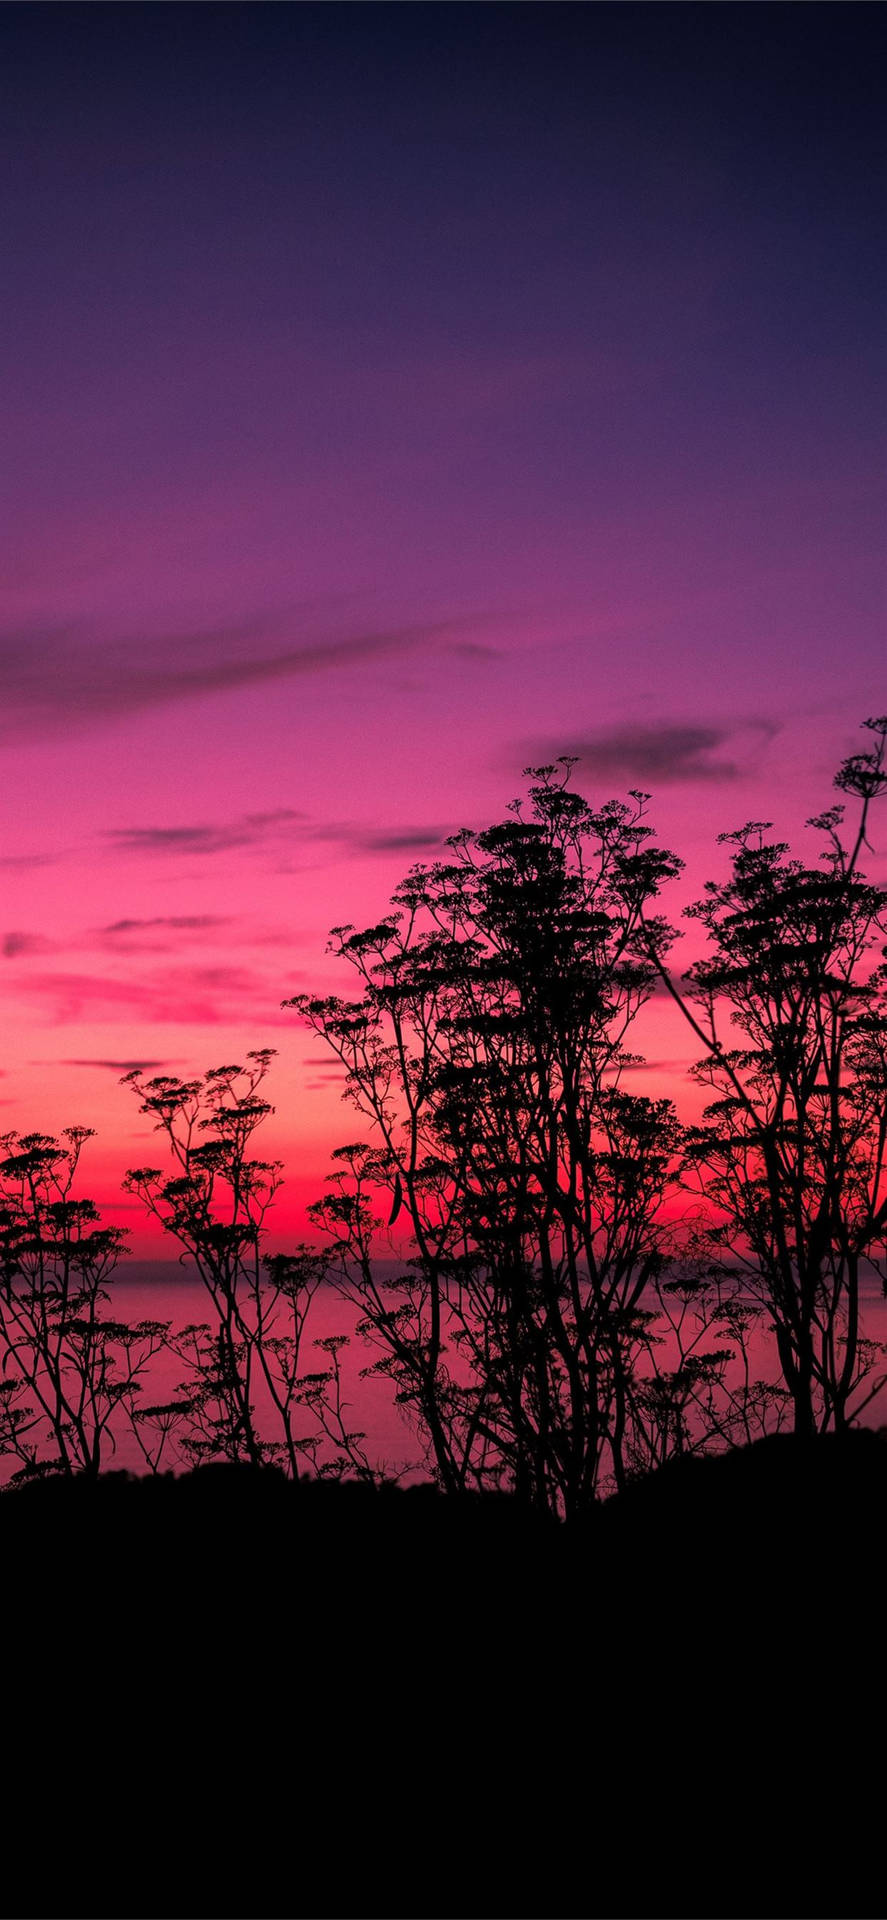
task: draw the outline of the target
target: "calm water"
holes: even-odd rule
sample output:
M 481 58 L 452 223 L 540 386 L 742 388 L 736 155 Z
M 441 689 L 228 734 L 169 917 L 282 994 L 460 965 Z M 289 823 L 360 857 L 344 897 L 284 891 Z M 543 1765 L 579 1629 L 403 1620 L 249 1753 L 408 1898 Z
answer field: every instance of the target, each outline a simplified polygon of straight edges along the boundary
M 313 1341 L 332 1335 L 352 1335 L 352 1344 L 341 1353 L 341 1366 L 349 1405 L 348 1424 L 366 1433 L 366 1450 L 372 1462 L 391 1471 L 416 1470 L 421 1460 L 421 1444 L 394 1404 L 392 1384 L 384 1380 L 360 1378 L 361 1371 L 375 1356 L 353 1332 L 358 1315 L 332 1288 L 320 1288 L 314 1300 L 305 1335 L 301 1362 L 302 1372 L 319 1371 L 328 1365 L 327 1355 L 313 1347 Z M 170 1321 L 177 1327 L 210 1319 L 208 1300 L 196 1275 L 174 1263 L 141 1268 L 133 1264 L 113 1286 L 111 1311 L 130 1322 L 143 1317 Z M 887 1305 L 876 1276 L 864 1285 L 863 1326 L 866 1335 L 887 1347 Z M 150 1383 L 146 1383 L 145 1398 L 172 1398 L 183 1371 L 174 1356 L 164 1353 L 156 1358 Z M 763 1327 L 753 1333 L 750 1344 L 753 1375 L 775 1382 L 780 1377 L 774 1344 Z M 887 1425 L 887 1384 L 861 1415 L 864 1425 Z M 120 1434 L 115 1465 L 139 1468 L 141 1456 L 131 1435 Z M 887 1350 L 878 1371 L 887 1372 Z M 311 1426 L 305 1414 L 305 1432 Z
M 413 1479 L 422 1469 L 422 1444 L 394 1404 L 393 1389 L 387 1380 L 361 1379 L 361 1370 L 376 1357 L 357 1336 L 339 1356 L 348 1406 L 347 1425 L 366 1434 L 365 1451 L 375 1467 Z M 171 1322 L 174 1328 L 211 1320 L 211 1305 L 195 1273 L 174 1263 L 132 1263 L 112 1285 L 109 1312 L 132 1323 L 144 1318 Z M 313 1341 L 333 1335 L 353 1336 L 358 1314 L 332 1288 L 321 1288 L 315 1297 L 304 1338 L 300 1370 L 304 1373 L 323 1370 L 329 1365 L 327 1354 L 314 1348 Z M 173 1399 L 184 1374 L 181 1361 L 165 1350 L 156 1356 L 144 1379 L 143 1404 Z M 865 1286 L 863 1322 L 865 1334 L 887 1346 L 887 1306 L 875 1277 Z M 751 1336 L 752 1376 L 774 1381 L 779 1377 L 774 1345 L 762 1327 Z M 107 1465 L 144 1471 L 144 1463 L 133 1435 L 123 1424 L 116 1435 L 116 1452 L 108 1456 Z M 887 1425 L 887 1385 L 860 1416 L 866 1425 Z M 310 1414 L 303 1409 L 301 1432 L 313 1431 Z M 181 1465 L 172 1454 L 164 1457 L 164 1466 Z M 261 1395 L 256 1393 L 256 1406 L 261 1416 Z M 887 1371 L 886 1351 L 879 1371 Z M 704 1345 L 726 1344 L 708 1339 Z
M 314 1340 L 345 1334 L 353 1343 L 339 1355 L 348 1404 L 347 1427 L 366 1433 L 366 1450 L 372 1463 L 391 1473 L 417 1471 L 422 1457 L 421 1444 L 394 1405 L 393 1388 L 386 1380 L 360 1378 L 361 1369 L 371 1364 L 376 1355 L 368 1350 L 363 1340 L 353 1337 L 359 1315 L 330 1288 L 322 1287 L 313 1301 L 301 1348 L 300 1371 L 304 1374 L 328 1369 L 329 1355 L 313 1347 Z M 174 1264 L 141 1270 L 134 1268 L 112 1285 L 109 1312 L 132 1323 L 144 1318 L 171 1322 L 174 1329 L 201 1322 L 212 1325 L 212 1305 L 196 1274 Z M 175 1398 L 176 1385 L 184 1378 L 181 1361 L 166 1351 L 155 1358 L 142 1395 L 145 1403 Z M 132 1433 L 121 1432 L 113 1465 L 143 1471 L 144 1465 Z M 297 1432 L 315 1432 L 309 1413 L 304 1409 Z M 261 1391 L 254 1396 L 257 1409 L 261 1410 Z

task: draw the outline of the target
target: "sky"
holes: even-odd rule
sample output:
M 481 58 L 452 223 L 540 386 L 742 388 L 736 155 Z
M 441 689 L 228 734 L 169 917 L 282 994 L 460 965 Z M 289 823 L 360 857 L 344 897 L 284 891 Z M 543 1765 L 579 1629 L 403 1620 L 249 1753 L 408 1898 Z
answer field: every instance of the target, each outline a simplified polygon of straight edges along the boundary
M 301 1231 L 335 1143 L 354 1134 L 338 1076 L 280 1001 L 301 990 L 348 990 L 324 948 L 332 924 L 376 921 L 407 866 L 439 852 L 447 833 L 499 819 L 529 763 L 577 752 L 574 783 L 594 801 L 649 788 L 652 824 L 688 862 L 672 913 L 724 865 L 716 834 L 763 816 L 809 855 L 803 820 L 830 801 L 832 774 L 867 714 L 884 711 L 884 14 L 863 5 L 51 5 L 0 8 L 3 453 L 0 462 L 0 690 L 3 1049 L 0 1118 L 9 1129 L 95 1126 L 86 1187 L 151 1250 L 140 1214 L 119 1204 L 120 1173 L 146 1160 L 148 1133 L 121 1075 L 134 1063 L 187 1076 L 265 1045 L 277 1047 L 267 1145 L 287 1162 L 280 1228 Z M 685 1099 L 687 1040 L 661 1015 L 652 1088 Z

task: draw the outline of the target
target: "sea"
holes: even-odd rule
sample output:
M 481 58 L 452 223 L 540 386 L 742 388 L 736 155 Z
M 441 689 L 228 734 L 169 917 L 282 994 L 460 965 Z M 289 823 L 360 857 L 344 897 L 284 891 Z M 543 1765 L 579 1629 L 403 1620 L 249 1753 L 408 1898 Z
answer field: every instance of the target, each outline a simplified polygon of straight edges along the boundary
M 421 1439 L 395 1403 L 393 1383 L 365 1372 L 377 1355 L 355 1331 L 361 1313 L 332 1286 L 325 1283 L 316 1292 L 303 1338 L 300 1369 L 304 1374 L 327 1368 L 328 1356 L 316 1342 L 341 1335 L 350 1343 L 339 1351 L 348 1428 L 364 1434 L 363 1448 L 374 1469 L 409 1482 L 427 1473 Z M 178 1262 L 131 1262 L 111 1282 L 108 1312 L 130 1322 L 147 1319 L 169 1322 L 174 1329 L 212 1320 L 211 1304 L 196 1270 Z M 862 1398 L 882 1375 L 884 1382 L 859 1413 L 862 1425 L 887 1428 L 887 1304 L 879 1277 L 871 1271 L 861 1283 L 861 1324 L 864 1335 L 880 1347 L 872 1376 L 858 1398 Z M 166 1349 L 154 1357 L 143 1387 L 144 1402 L 173 1399 L 183 1374 L 180 1360 Z M 753 1328 L 748 1343 L 751 1376 L 770 1382 L 779 1381 L 779 1367 L 773 1337 L 762 1318 Z M 144 1471 L 144 1462 L 131 1432 L 122 1427 L 114 1435 L 114 1451 L 108 1455 L 107 1466 Z M 663 1342 L 658 1355 L 663 1366 L 677 1359 L 673 1336 L 661 1320 L 655 1328 Z M 721 1335 L 701 1342 L 703 1347 L 731 1344 Z M 310 1431 L 310 1417 L 304 1415 L 304 1430 Z M 261 1401 L 257 1395 L 257 1408 L 261 1422 Z M 684 1338 L 692 1331 L 685 1322 Z
M 407 1484 L 428 1476 L 429 1470 L 421 1437 L 396 1403 L 393 1382 L 366 1372 L 378 1355 L 356 1331 L 361 1312 L 328 1282 L 316 1291 L 303 1337 L 299 1368 L 303 1375 L 327 1369 L 330 1358 L 319 1343 L 335 1335 L 348 1342 L 339 1351 L 345 1425 L 362 1435 L 362 1452 L 376 1472 Z M 212 1305 L 195 1268 L 176 1261 L 130 1261 L 109 1281 L 105 1314 L 132 1324 L 142 1320 L 167 1322 L 173 1330 L 213 1321 Z M 879 1277 L 872 1272 L 862 1282 L 861 1331 L 879 1347 L 873 1373 L 860 1398 L 883 1376 L 882 1384 L 858 1413 L 862 1425 L 887 1428 L 887 1304 Z M 186 1372 L 179 1356 L 165 1346 L 154 1355 L 142 1380 L 141 1403 L 147 1406 L 176 1400 Z M 102 1468 L 146 1472 L 146 1463 L 130 1424 L 121 1414 L 108 1434 Z M 773 1337 L 762 1318 L 753 1327 L 747 1347 L 752 1378 L 778 1382 L 779 1370 Z M 658 1350 L 661 1366 L 676 1364 L 675 1336 L 661 1320 L 654 1325 L 662 1343 Z M 160 1463 L 164 1470 L 182 1471 L 189 1463 L 169 1442 Z M 271 1435 L 274 1429 L 258 1391 L 255 1396 L 257 1425 Z M 315 1431 L 309 1410 L 301 1409 L 298 1430 L 308 1435 Z M 0 1462 L 0 1485 L 10 1478 L 16 1463 L 8 1458 Z M 731 1344 L 722 1334 L 702 1341 L 702 1348 Z M 739 1380 L 739 1362 L 728 1377 Z M 326 1444 L 325 1457 L 330 1458 L 334 1450 Z M 684 1338 L 693 1332 L 685 1321 Z

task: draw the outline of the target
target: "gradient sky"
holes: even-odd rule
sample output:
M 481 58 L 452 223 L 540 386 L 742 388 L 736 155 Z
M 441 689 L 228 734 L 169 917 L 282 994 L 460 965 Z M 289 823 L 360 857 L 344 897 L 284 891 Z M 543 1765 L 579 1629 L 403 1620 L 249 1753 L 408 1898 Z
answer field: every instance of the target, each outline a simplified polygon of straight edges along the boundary
M 673 912 L 723 860 L 715 834 L 763 814 L 792 836 L 829 799 L 832 770 L 884 699 L 883 11 L 868 6 L 5 6 L 0 12 L 3 436 L 0 482 L 2 829 L 3 1113 L 9 1127 L 97 1126 L 87 1190 L 110 1202 L 123 1167 L 152 1156 L 119 1074 L 136 1061 L 191 1073 L 265 1043 L 279 1047 L 270 1142 L 288 1161 L 288 1224 L 319 1189 L 329 1146 L 355 1132 L 316 1046 L 278 1005 L 300 988 L 345 986 L 323 951 L 329 925 L 378 917 L 398 876 L 459 826 L 498 818 L 528 761 L 579 751 L 576 785 L 596 799 L 647 786 L 659 832 L 690 864 Z M 681 1093 L 685 1038 L 664 1024 L 655 1089 Z

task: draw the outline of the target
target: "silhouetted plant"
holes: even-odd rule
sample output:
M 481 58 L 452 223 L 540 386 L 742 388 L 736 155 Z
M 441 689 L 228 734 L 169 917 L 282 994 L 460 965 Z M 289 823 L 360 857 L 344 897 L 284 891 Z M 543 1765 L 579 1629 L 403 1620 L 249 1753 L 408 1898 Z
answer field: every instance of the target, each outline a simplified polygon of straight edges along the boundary
M 761 1379 L 752 1372 L 751 1344 L 764 1312 L 760 1304 L 737 1296 L 735 1277 L 703 1254 L 699 1244 L 707 1234 L 690 1223 L 673 1270 L 659 1278 L 651 1291 L 656 1305 L 647 1311 L 644 1341 L 651 1362 L 646 1379 L 638 1370 L 633 1403 L 633 1429 L 630 1454 L 635 1473 L 644 1472 L 675 1457 L 709 1450 L 716 1445 L 749 1444 L 781 1429 L 786 1415 L 787 1390 L 780 1384 Z
M 127 1323 L 103 1313 L 123 1237 L 72 1191 L 86 1130 L 4 1137 L 0 1165 L 0 1449 L 21 1476 L 100 1469 L 125 1418 L 152 1473 L 178 1455 L 376 1478 L 343 1394 L 342 1334 L 315 1341 L 327 1364 L 301 1371 L 310 1303 L 327 1275 L 355 1308 L 374 1372 L 389 1379 L 444 1489 L 507 1487 L 548 1513 L 576 1514 L 604 1489 L 685 1452 L 752 1438 L 782 1422 L 788 1399 L 797 1433 L 846 1428 L 880 1390 L 879 1351 L 860 1324 L 860 1273 L 867 1260 L 887 1278 L 887 967 L 872 963 L 887 895 L 859 872 L 871 802 L 887 789 L 887 719 L 867 722 L 876 744 L 844 762 L 835 783 L 860 803 L 856 835 L 845 839 L 841 805 L 808 822 L 825 837 L 819 865 L 807 867 L 755 822 L 730 835 L 732 872 L 687 913 L 707 933 L 708 950 L 678 985 L 667 967 L 673 932 L 656 910 L 661 887 L 682 863 L 651 845 L 643 794 L 595 808 L 568 787 L 572 759 L 530 770 L 530 794 L 497 826 L 451 838 L 449 859 L 413 868 L 378 925 L 334 930 L 331 949 L 357 971 L 360 999 L 297 997 L 289 1002 L 346 1066 L 346 1095 L 370 1128 L 370 1139 L 338 1149 L 326 1196 L 311 1210 L 328 1246 L 265 1254 L 266 1219 L 280 1183 L 280 1162 L 253 1157 L 253 1137 L 271 1109 L 263 1094 L 270 1050 L 192 1080 L 126 1075 L 171 1150 L 173 1173 L 136 1168 L 125 1182 L 193 1260 L 213 1307 L 213 1321 L 172 1332 L 164 1321 Z M 671 1102 L 628 1092 L 623 1075 L 643 1063 L 627 1049 L 636 1015 L 662 981 L 705 1048 L 694 1074 L 714 1095 L 697 1127 L 681 1128 Z M 163 1345 L 176 1352 L 185 1376 L 171 1398 L 153 1405 L 144 1394 L 147 1370 Z M 759 1319 L 772 1326 L 783 1382 L 755 1380 L 749 1357 Z M 665 1222 L 678 1174 L 703 1214 Z M 384 1227 L 404 1235 L 395 1260 L 379 1258 Z
M 145 1319 L 133 1325 L 102 1314 L 109 1297 L 105 1285 L 118 1260 L 125 1236 L 122 1229 L 100 1227 L 95 1203 L 72 1194 L 82 1148 L 92 1132 L 84 1128 L 68 1128 L 61 1142 L 42 1134 L 3 1136 L 0 1169 L 0 1348 L 4 1378 L 0 1396 L 0 1451 L 20 1462 L 13 1479 L 53 1472 L 97 1474 L 116 1444 L 112 1429 L 121 1412 L 134 1419 L 144 1372 L 164 1342 L 166 1324 Z
M 130 1420 L 131 1431 L 146 1467 L 152 1475 L 179 1465 L 188 1455 L 188 1442 L 195 1424 L 195 1394 L 189 1383 L 189 1388 L 181 1387 L 176 1399 L 155 1403 L 138 1402 L 133 1407 Z M 164 1337 L 164 1348 L 181 1354 L 180 1336 L 173 1332 L 169 1322 Z
M 885 1376 L 872 1377 L 879 1350 L 860 1330 L 860 1265 L 866 1259 L 882 1268 L 887 1206 L 887 968 L 870 964 L 887 897 L 858 871 L 871 802 L 887 789 L 887 718 L 865 723 L 874 735 L 874 748 L 844 761 L 834 784 L 861 802 L 856 830 L 849 842 L 842 837 L 843 806 L 836 805 L 807 823 L 825 836 L 817 867 L 789 856 L 788 845 L 766 839 L 769 823 L 754 822 L 720 839 L 733 848 L 730 877 L 707 885 L 704 899 L 686 911 L 708 935 L 709 952 L 687 973 L 683 990 L 668 976 L 656 927 L 648 952 L 705 1049 L 695 1077 L 715 1095 L 686 1141 L 686 1175 L 716 1214 L 709 1241 L 748 1296 L 767 1310 L 799 1433 L 843 1427 L 877 1392 Z
M 425 1433 L 434 1469 L 446 1489 L 502 1483 L 539 1506 L 570 1514 L 589 1503 L 603 1482 L 622 1483 L 644 1453 L 661 1458 L 662 1431 L 651 1448 L 649 1290 L 666 1272 L 669 1248 L 661 1207 L 681 1135 L 671 1103 L 629 1094 L 621 1084 L 628 1030 L 655 983 L 672 934 L 648 909 L 679 861 L 650 846 L 642 795 L 595 809 L 566 786 L 572 761 L 531 770 L 529 802 L 513 804 L 511 819 L 478 835 L 466 831 L 451 839 L 451 861 L 413 868 L 383 921 L 364 931 L 334 929 L 331 949 L 357 969 L 362 1000 L 299 996 L 289 1002 L 347 1067 L 347 1096 L 373 1127 L 373 1141 L 339 1149 L 330 1192 L 313 1211 L 335 1249 L 337 1284 L 362 1312 L 360 1331 L 379 1352 L 375 1370 L 393 1379 L 398 1400 Z M 408 1226 L 412 1256 L 388 1278 L 378 1260 L 379 1196 L 387 1188 L 391 1228 L 401 1217 Z
M 262 1255 L 266 1218 L 280 1183 L 280 1163 L 251 1157 L 251 1144 L 256 1130 L 272 1109 L 260 1092 L 274 1054 L 264 1049 L 247 1055 L 247 1066 L 222 1066 L 191 1082 L 163 1076 L 146 1081 L 138 1070 L 125 1076 L 167 1139 L 178 1170 L 171 1180 L 154 1167 L 130 1171 L 125 1183 L 192 1258 L 215 1311 L 212 1324 L 185 1327 L 175 1337 L 175 1348 L 187 1371 L 180 1401 L 144 1412 L 156 1435 L 169 1430 L 178 1410 L 177 1443 L 193 1461 L 217 1457 L 254 1464 L 280 1463 L 296 1477 L 300 1461 L 318 1467 L 319 1452 L 330 1439 L 358 1471 L 369 1472 L 360 1434 L 348 1433 L 336 1366 L 306 1378 L 299 1372 L 307 1314 L 325 1271 L 325 1259 L 316 1249 L 301 1247 L 291 1254 Z M 303 1431 L 302 1408 L 312 1416 L 309 1432 Z M 264 1415 L 256 1413 L 256 1391 L 264 1401 Z

